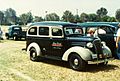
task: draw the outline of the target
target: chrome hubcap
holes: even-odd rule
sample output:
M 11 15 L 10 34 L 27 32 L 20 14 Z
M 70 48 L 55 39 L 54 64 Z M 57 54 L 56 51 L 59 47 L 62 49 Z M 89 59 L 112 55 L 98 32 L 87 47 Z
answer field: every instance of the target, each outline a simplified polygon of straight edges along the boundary
M 74 64 L 77 65 L 78 65 L 78 59 L 74 59 Z
M 35 52 L 33 52 L 32 57 L 35 58 L 36 56 Z

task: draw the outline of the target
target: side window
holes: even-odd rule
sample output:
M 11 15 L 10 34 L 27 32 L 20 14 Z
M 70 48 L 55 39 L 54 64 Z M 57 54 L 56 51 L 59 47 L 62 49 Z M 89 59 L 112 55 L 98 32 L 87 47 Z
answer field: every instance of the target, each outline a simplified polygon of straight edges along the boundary
M 33 27 L 29 29 L 28 34 L 31 35 L 37 35 L 37 27 Z
M 44 35 L 48 36 L 49 34 L 49 28 L 47 27 L 39 27 L 39 35 Z
M 115 32 L 115 28 L 109 27 L 109 25 L 106 29 L 107 34 L 114 34 Z
M 58 28 L 53 28 L 52 31 L 52 35 L 55 36 L 62 36 L 62 30 Z

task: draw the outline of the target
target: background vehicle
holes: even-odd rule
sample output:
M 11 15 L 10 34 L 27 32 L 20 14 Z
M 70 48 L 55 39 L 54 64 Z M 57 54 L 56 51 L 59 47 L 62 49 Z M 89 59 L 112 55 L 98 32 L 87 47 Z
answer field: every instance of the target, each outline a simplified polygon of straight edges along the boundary
M 100 30 L 98 29 L 105 28 L 103 29 L 107 32 L 104 34 L 99 34 L 98 32 L 98 37 L 102 40 L 100 41 L 104 41 L 106 44 L 111 50 L 114 57 L 117 58 L 116 52 L 116 48 L 115 44 L 116 46 L 115 41 L 115 35 L 118 27 L 112 26 L 114 25 L 106 24 L 105 24 L 101 22 L 102 23 L 96 22 L 98 23 L 94 22 L 89 22 L 87 23 L 78 23 L 78 25 L 84 28 L 85 34 L 86 35 L 87 35 L 87 31 L 91 28 L 95 29 L 96 30 Z M 116 24 L 118 24 L 117 22 Z
M 119 22 L 86 22 L 84 23 L 93 24 L 107 24 L 112 25 L 117 28 L 118 28 L 118 26 Z
M 26 31 L 22 31 L 22 27 L 21 27 L 17 25 L 11 25 L 8 30 L 8 33 L 6 33 L 6 37 L 7 39 L 12 38 L 15 40 L 21 39 L 22 38 L 26 38 Z
M 104 44 L 102 44 L 100 39 L 93 37 L 91 37 L 85 36 L 83 31 L 82 28 L 75 24 L 67 22 L 39 22 L 39 23 L 32 25 L 31 26 L 27 31 L 26 41 L 26 45 L 27 53 L 30 55 L 30 59 L 33 61 L 35 61 L 43 57 L 46 58 L 48 58 L 58 60 L 68 61 L 70 65 L 71 68 L 75 70 L 83 70 L 85 69 L 87 64 L 96 63 L 100 64 L 99 63 L 103 64 L 103 65 L 108 63 L 108 61 L 112 59 L 112 54 L 109 48 Z M 78 29 L 82 31 L 78 32 Z

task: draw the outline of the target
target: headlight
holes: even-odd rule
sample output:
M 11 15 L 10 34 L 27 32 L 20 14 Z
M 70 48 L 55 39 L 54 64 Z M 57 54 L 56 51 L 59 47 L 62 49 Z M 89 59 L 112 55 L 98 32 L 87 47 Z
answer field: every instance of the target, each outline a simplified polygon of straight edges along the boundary
M 86 46 L 89 48 L 92 48 L 93 46 L 93 45 L 90 41 L 89 44 L 88 42 Z
M 104 46 L 106 46 L 106 43 L 103 41 L 100 43 Z

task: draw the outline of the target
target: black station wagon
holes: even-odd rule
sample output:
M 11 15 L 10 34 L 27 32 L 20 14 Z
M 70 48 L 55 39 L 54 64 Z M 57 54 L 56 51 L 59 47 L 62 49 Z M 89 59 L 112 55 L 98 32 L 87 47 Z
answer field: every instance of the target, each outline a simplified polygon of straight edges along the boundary
M 103 64 L 104 65 L 108 63 L 108 61 L 112 59 L 112 55 L 111 50 L 104 44 L 106 43 L 101 43 L 101 40 L 97 38 L 93 37 L 89 37 L 84 35 L 84 32 L 82 28 L 75 24 L 67 22 L 60 22 L 48 21 L 50 22 L 45 21 L 47 22 L 42 22 L 34 23 L 30 26 L 27 32 L 26 41 L 26 46 L 27 52 L 30 56 L 30 58 L 32 61 L 36 61 L 39 59 L 44 57 L 47 58 L 59 60 L 68 61 L 70 65 L 71 68 L 75 70 L 84 70 L 87 64 L 95 63 L 99 64 Z

